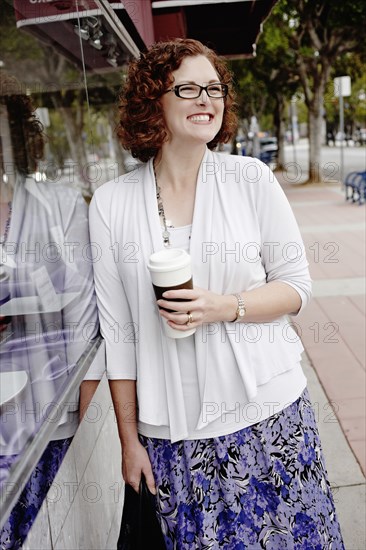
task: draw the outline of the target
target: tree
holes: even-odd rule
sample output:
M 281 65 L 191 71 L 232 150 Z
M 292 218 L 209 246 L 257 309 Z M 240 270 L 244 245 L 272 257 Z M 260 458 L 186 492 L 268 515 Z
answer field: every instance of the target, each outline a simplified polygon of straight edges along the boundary
M 289 44 L 296 56 L 297 71 L 302 87 L 308 112 L 309 146 L 309 182 L 314 182 L 318 180 L 322 139 L 322 132 L 324 109 L 324 97 L 333 66 L 338 58 L 347 52 L 365 52 L 365 41 L 361 38 L 364 36 L 366 19 L 366 2 L 362 0 L 345 0 L 337 2 L 333 0 L 280 0 L 278 7 L 291 32 L 289 39 Z
M 274 125 L 276 129 L 276 135 L 279 147 L 277 169 L 284 169 L 285 115 L 285 107 L 297 90 L 299 86 L 299 79 L 296 70 L 296 66 L 293 53 L 289 46 L 289 42 L 291 35 L 289 28 L 280 11 L 275 7 L 270 17 L 265 24 L 263 32 L 258 42 L 256 58 L 252 62 L 252 70 L 255 79 L 264 83 L 267 89 L 267 93 L 271 99 Z
M 237 77 L 240 98 L 241 114 L 246 117 L 250 111 L 254 114 L 272 111 L 279 145 L 279 168 L 283 163 L 284 107 L 293 94 L 301 87 L 307 109 L 309 136 L 309 182 L 318 181 L 325 109 L 331 113 L 334 102 L 331 77 L 355 73 L 358 65 L 364 68 L 366 53 L 365 42 L 362 38 L 366 21 L 366 2 L 362 0 L 345 0 L 339 3 L 332 0 L 280 0 L 275 6 L 271 14 L 264 24 L 264 30 L 258 41 L 257 48 L 257 55 L 254 59 L 233 63 L 233 69 Z M 355 118 L 362 117 L 362 106 L 355 108 Z
M 254 59 L 232 62 L 232 68 L 237 80 L 237 87 L 239 91 L 240 114 L 246 118 L 255 115 L 259 120 L 266 114 L 271 115 L 278 143 L 278 158 L 277 169 L 284 169 L 284 161 L 285 119 L 286 121 L 285 107 L 299 87 L 299 79 L 294 54 L 289 45 L 291 31 L 281 11 L 276 6 L 265 23 L 257 45 L 257 54 Z

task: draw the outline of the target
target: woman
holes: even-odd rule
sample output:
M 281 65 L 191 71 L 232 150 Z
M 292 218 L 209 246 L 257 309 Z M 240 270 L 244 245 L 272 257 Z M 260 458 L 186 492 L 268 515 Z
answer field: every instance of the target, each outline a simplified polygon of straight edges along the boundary
M 157 44 L 130 65 L 127 81 L 120 103 L 119 137 L 123 146 L 144 163 L 133 172 L 100 187 L 92 199 L 90 215 L 91 239 L 99 245 L 103 257 L 94 266 L 102 333 L 106 341 L 107 369 L 122 447 L 122 471 L 125 482 L 137 490 L 142 472 L 151 491 L 157 494 L 157 509 L 167 548 L 343 548 L 343 544 L 326 475 L 316 425 L 306 389 L 306 380 L 300 366 L 301 344 L 285 315 L 298 313 L 309 300 L 311 286 L 302 239 L 287 200 L 270 170 L 256 159 L 213 153 L 218 144 L 230 140 L 236 127 L 229 71 L 215 53 L 195 40 L 176 40 Z M 165 246 L 185 248 L 192 257 L 194 289 L 167 291 L 156 304 L 147 266 L 149 255 Z M 165 322 L 181 332 L 196 328 L 195 335 L 176 340 L 166 337 L 161 326 Z

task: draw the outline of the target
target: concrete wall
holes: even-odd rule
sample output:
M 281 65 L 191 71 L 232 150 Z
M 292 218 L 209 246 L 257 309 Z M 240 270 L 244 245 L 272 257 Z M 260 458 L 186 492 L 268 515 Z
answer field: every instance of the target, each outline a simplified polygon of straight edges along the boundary
M 119 531 L 123 500 L 123 483 L 121 475 L 121 457 L 118 433 L 107 380 L 102 378 L 87 412 L 76 434 L 59 471 L 23 547 L 27 550 L 100 550 L 104 549 L 115 550 Z

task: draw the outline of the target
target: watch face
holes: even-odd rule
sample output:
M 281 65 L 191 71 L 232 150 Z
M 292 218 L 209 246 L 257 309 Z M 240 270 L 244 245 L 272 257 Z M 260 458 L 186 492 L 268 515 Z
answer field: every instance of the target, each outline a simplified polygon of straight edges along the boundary
M 238 313 L 239 317 L 243 317 L 245 314 L 245 309 L 241 308 L 239 308 L 239 312 Z

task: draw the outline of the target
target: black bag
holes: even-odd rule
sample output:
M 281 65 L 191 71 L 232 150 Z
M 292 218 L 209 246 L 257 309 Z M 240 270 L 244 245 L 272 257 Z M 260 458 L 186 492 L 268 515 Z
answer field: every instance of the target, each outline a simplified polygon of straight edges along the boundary
M 166 548 L 160 525 L 155 512 L 155 496 L 149 491 L 145 478 L 142 474 L 139 490 L 139 494 L 129 485 L 125 485 L 125 493 L 120 533 L 117 545 L 117 550 L 146 550 L 150 548 L 156 550 L 166 550 Z

